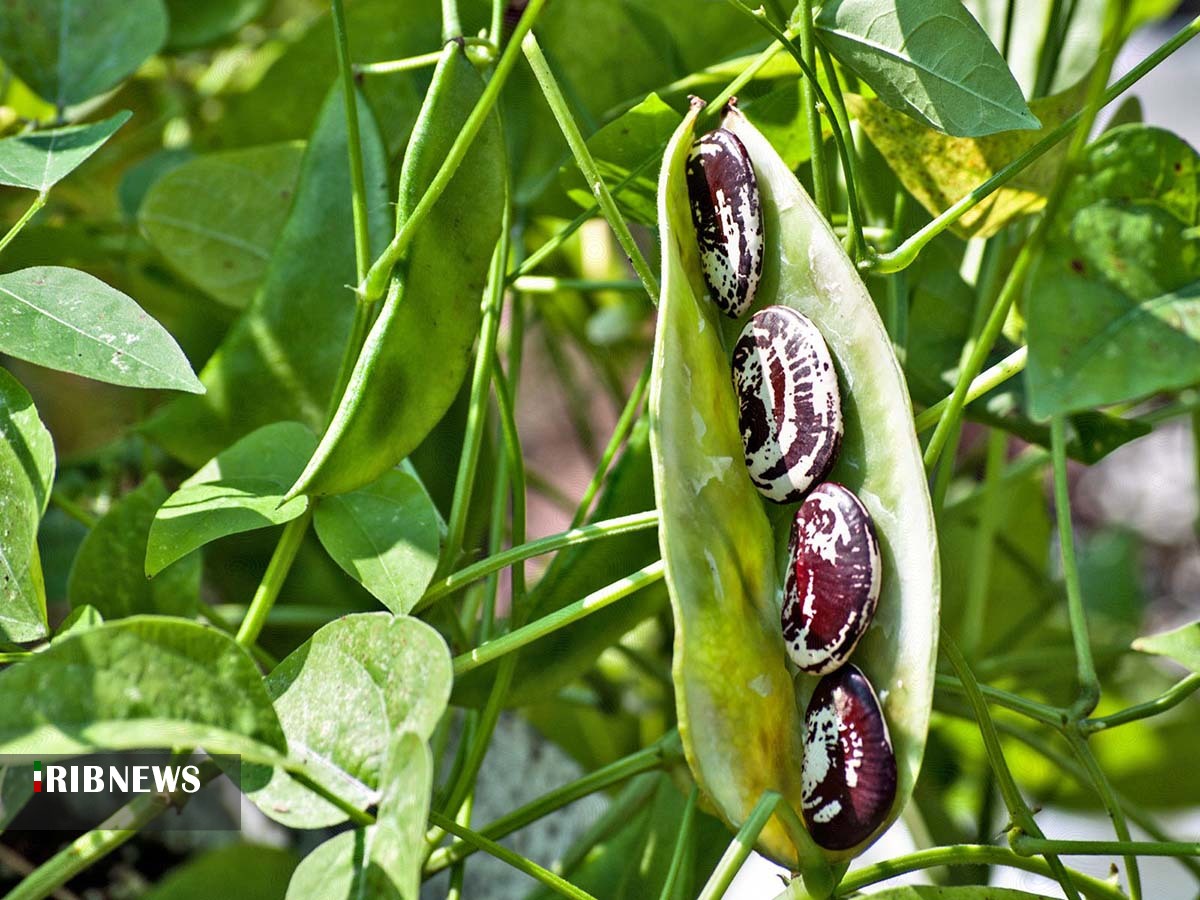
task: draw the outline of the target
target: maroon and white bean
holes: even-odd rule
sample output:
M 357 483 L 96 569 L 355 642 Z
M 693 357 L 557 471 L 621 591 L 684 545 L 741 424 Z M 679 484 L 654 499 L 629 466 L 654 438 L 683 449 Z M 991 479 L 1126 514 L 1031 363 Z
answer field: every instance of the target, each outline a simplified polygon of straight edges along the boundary
M 781 617 L 786 648 L 793 662 L 805 673 L 821 676 L 845 664 L 867 628 L 876 610 L 881 584 L 881 565 L 878 543 L 869 513 L 853 492 L 836 482 L 825 482 L 815 487 L 795 512 L 789 543 L 788 565 Z
M 848 665 L 823 677 L 818 683 L 806 710 L 802 789 L 803 816 L 814 842 L 830 850 L 846 850 L 859 844 L 872 835 L 886 819 L 894 803 L 897 784 L 897 767 L 888 731 L 878 699 L 865 675 L 856 666 Z
M 808 318 L 788 307 L 770 305 L 753 315 L 735 345 L 732 362 L 734 384 L 739 404 L 739 421 L 746 463 L 751 480 L 765 497 L 780 504 L 799 501 L 813 485 L 824 478 L 834 463 L 843 436 L 843 418 L 836 370 L 822 335 Z
M 763 261 L 763 229 L 757 180 L 748 154 L 740 139 L 730 131 L 720 128 L 700 137 L 692 147 L 687 164 L 686 177 L 693 220 L 696 230 L 703 272 L 714 301 L 725 315 L 736 318 L 743 314 L 752 303 L 761 276 Z

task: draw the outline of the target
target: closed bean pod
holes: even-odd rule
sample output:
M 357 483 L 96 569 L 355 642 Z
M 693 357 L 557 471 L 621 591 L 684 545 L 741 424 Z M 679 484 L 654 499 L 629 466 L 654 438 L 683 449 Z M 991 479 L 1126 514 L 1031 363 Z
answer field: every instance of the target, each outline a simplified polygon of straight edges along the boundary
M 732 360 L 734 384 L 739 406 L 739 420 L 746 465 L 753 483 L 767 499 L 780 504 L 798 501 L 831 470 L 843 437 L 843 421 L 837 374 L 822 334 L 806 316 L 785 306 L 771 306 L 757 312 L 747 324 L 735 346 Z
M 699 138 L 689 153 L 686 176 L 691 208 L 704 276 L 714 302 L 725 314 L 735 318 L 741 316 L 752 303 L 761 277 L 763 261 L 763 227 L 757 181 L 750 159 L 741 141 L 726 129 L 718 129 Z
M 803 816 L 815 843 L 830 850 L 846 850 L 866 840 L 885 822 L 896 798 L 897 765 L 883 712 L 871 684 L 857 667 L 850 664 L 820 679 L 806 710 L 803 768 Z
M 881 585 L 881 564 L 878 543 L 870 515 L 854 493 L 836 482 L 825 482 L 813 490 L 796 511 L 789 540 L 788 565 L 781 618 L 785 643 L 791 660 L 806 674 L 823 675 L 846 663 L 875 613 Z

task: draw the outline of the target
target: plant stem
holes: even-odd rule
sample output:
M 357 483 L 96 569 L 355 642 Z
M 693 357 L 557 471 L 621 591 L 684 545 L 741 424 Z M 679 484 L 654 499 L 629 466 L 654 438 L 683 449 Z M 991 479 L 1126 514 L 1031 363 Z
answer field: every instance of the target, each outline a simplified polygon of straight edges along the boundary
M 483 851 L 535 879 L 550 888 L 561 896 L 577 900 L 596 900 L 590 894 L 576 887 L 566 880 L 520 855 L 470 829 L 458 825 L 454 820 L 432 810 L 429 817 L 431 822 L 444 831 L 454 835 L 479 850 Z
M 862 868 L 848 874 L 837 888 L 836 897 L 847 897 L 867 887 L 908 873 L 936 867 L 967 865 L 1000 865 L 1049 877 L 1056 877 L 1054 870 L 1044 860 L 1021 855 L 1001 847 L 986 845 L 951 845 L 923 850 Z M 1106 882 L 1070 869 L 1070 878 L 1089 900 L 1129 900 L 1118 888 Z
M 653 302 L 657 305 L 659 290 L 657 279 L 637 245 L 609 189 L 605 183 L 535 36 L 531 31 L 522 39 L 523 51 L 547 102 L 575 158 L 576 164 L 598 202 L 600 209 L 630 261 L 635 272 Z
M 1004 466 L 1008 435 L 998 429 L 990 429 L 988 435 L 981 511 L 974 542 L 968 589 L 963 612 L 962 639 L 964 653 L 969 659 L 978 653 L 983 637 L 987 595 L 990 582 L 994 543 L 1000 512 L 1000 484 Z
M 1187 676 L 1159 696 L 1149 701 L 1131 706 L 1116 713 L 1101 717 L 1084 719 L 1079 725 L 1083 733 L 1092 733 L 1154 716 L 1174 707 L 1200 689 L 1200 674 L 1194 673 Z
M 598 611 L 661 579 L 665 573 L 662 561 L 658 561 L 636 572 L 528 624 L 515 629 L 453 659 L 455 679 L 498 658 L 502 657 Z
M 660 900 L 673 900 L 676 892 L 676 886 L 690 840 L 698 796 L 698 788 L 694 785 L 687 800 L 681 820 L 678 827 L 678 834 L 665 880 L 660 895 Z
M 459 17 L 458 0 L 442 0 L 442 36 L 445 43 L 460 37 L 462 33 L 462 28 Z
M 683 753 L 677 732 L 671 732 L 648 747 L 607 765 L 568 784 L 558 788 L 494 821 L 479 831 L 482 836 L 494 840 L 498 840 L 584 797 L 609 788 L 642 773 L 660 769 L 683 760 Z M 479 848 L 462 841 L 458 841 L 437 850 L 428 858 L 423 874 L 428 877 L 476 852 Z
M 617 535 L 656 527 L 659 519 L 657 509 L 600 521 L 509 548 L 462 569 L 431 585 L 415 608 L 414 613 L 428 608 L 433 602 L 471 583 L 519 562 L 567 547 Z
M 774 812 L 781 799 L 781 795 L 773 791 L 768 791 L 763 794 L 738 831 L 698 896 L 698 900 L 721 900 L 752 850 L 759 835 Z
M 843 172 L 846 188 L 849 225 L 848 234 L 848 254 L 856 264 L 867 249 L 866 239 L 863 232 L 862 215 L 857 192 L 857 170 L 852 133 L 836 69 L 829 53 L 822 45 L 818 50 L 829 84 L 828 98 L 833 102 L 830 111 L 833 127 L 840 132 L 841 138 L 838 144 L 842 159 Z
M 88 529 L 94 528 L 99 519 L 99 517 L 71 499 L 59 488 L 54 488 L 50 495 L 50 502 L 71 518 Z
M 492 363 L 501 319 L 504 296 L 504 273 L 507 269 L 509 249 L 509 214 L 506 206 L 502 221 L 501 235 L 495 250 L 488 285 L 488 292 L 474 364 L 464 434 L 447 530 L 438 568 L 443 571 L 456 563 L 463 549 L 463 544 L 487 418 L 489 390 L 492 378 Z M 414 615 L 428 605 L 429 591 L 413 611 Z
M 1069 745 L 1086 772 L 1112 822 L 1117 839 L 1123 842 L 1132 841 L 1125 815 L 1109 781 L 1088 746 L 1086 737 L 1074 729 L 1067 728 L 1064 732 Z M 1131 853 L 1125 852 L 1124 859 L 1131 900 L 1142 900 L 1141 880 L 1137 857 Z
M 378 75 L 396 73 L 418 70 L 436 65 L 442 55 L 443 51 L 439 50 L 432 52 L 399 59 L 359 64 L 355 65 L 353 70 L 356 75 Z
M 1070 626 L 1075 650 L 1079 695 L 1072 709 L 1073 718 L 1078 720 L 1090 715 L 1099 701 L 1100 687 L 1091 650 L 1086 614 L 1075 554 L 1067 474 L 1065 425 L 1062 415 L 1051 418 L 1051 446 L 1054 480 L 1054 492 L 1060 551 L 1067 597 Z
M 1027 362 L 1028 350 L 1027 346 L 1023 346 L 971 380 L 964 395 L 963 402 L 964 407 L 1024 370 Z M 937 425 L 952 399 L 952 395 L 942 399 L 915 416 L 915 431 L 921 433 Z
M 260 583 L 257 588 L 236 635 L 236 642 L 243 647 L 249 647 L 255 643 L 280 592 L 297 554 L 312 518 L 311 504 L 301 515 L 286 524 Z
M 601 279 L 561 278 L 553 276 L 539 276 L 529 275 L 519 277 L 513 280 L 513 285 L 516 289 L 526 293 L 552 294 L 565 290 L 592 291 L 617 291 L 629 293 L 644 293 L 644 285 L 640 280 L 626 279 L 617 279 L 605 280 Z
M 1200 856 L 1200 842 L 1117 841 L 1056 840 L 1035 838 L 1025 835 L 1018 835 L 1011 841 L 1014 851 L 1024 856 L 1052 852 L 1074 855 L 1115 855 L 1132 853 L 1142 856 Z
M 0 240 L 0 253 L 4 250 L 9 244 L 23 229 L 38 211 L 43 208 L 47 200 L 47 193 L 44 191 L 39 193 L 25 213 L 19 218 L 5 235 Z
M 366 302 L 374 302 L 383 296 L 390 279 L 391 271 L 404 254 L 409 244 L 437 201 L 445 191 L 486 119 L 494 107 L 520 52 L 519 43 L 531 27 L 547 0 L 530 0 L 515 29 L 512 41 L 504 49 L 491 77 L 426 191 L 399 231 L 359 284 L 359 297 Z
M 282 766 L 288 774 L 297 782 L 346 814 L 347 818 L 357 826 L 368 826 L 374 824 L 376 820 L 373 816 L 365 812 L 313 778 L 303 764 L 289 764 Z
M 1084 108 L 1046 134 L 1043 138 L 916 232 L 891 252 L 864 261 L 863 267 L 877 274 L 893 272 L 911 265 L 923 247 L 955 223 L 964 215 L 1070 134 L 1088 110 Z M 1101 95 L 1098 109 L 1110 103 L 1200 32 L 1200 17 L 1197 17 L 1115 82 Z
M 1062 727 L 1065 717 L 1064 710 L 1006 691 L 978 683 L 977 687 L 986 700 L 1004 708 L 1017 712 L 1040 723 L 1056 728 Z M 951 675 L 939 674 L 935 676 L 935 686 L 941 690 L 947 690 L 962 696 L 967 696 L 967 689 L 959 679 Z
M 942 651 L 957 673 L 980 730 L 988 760 L 997 777 L 997 784 L 1014 826 L 1029 834 L 1039 837 L 1043 836 L 1023 798 L 1009 768 L 993 721 L 982 692 L 964 657 L 951 636 L 943 628 L 941 639 Z M 1070 900 L 1079 900 L 1079 896 L 1070 876 L 1056 855 L 1043 854 L 1048 866 Z
M 831 114 L 828 104 L 823 100 L 818 106 L 815 70 L 815 43 L 812 20 L 812 0 L 801 0 L 798 10 L 799 23 L 800 56 L 796 60 L 802 62 L 805 75 L 801 82 L 801 98 L 806 117 L 811 154 L 811 162 L 814 190 L 814 200 L 822 216 L 828 221 L 832 210 L 827 166 L 823 151 L 823 139 L 821 125 L 821 113 Z M 792 49 L 790 42 L 784 42 L 788 50 Z M 767 22 L 763 15 L 759 20 Z

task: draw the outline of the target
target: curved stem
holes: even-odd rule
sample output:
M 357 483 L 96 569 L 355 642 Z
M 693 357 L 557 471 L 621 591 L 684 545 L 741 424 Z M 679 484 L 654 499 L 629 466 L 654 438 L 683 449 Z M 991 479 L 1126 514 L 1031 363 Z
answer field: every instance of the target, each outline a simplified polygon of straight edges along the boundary
M 1013 839 L 1012 846 L 1017 853 L 1025 856 L 1047 852 L 1055 852 L 1073 855 L 1102 855 L 1135 854 L 1141 856 L 1200 856 L 1200 842 L 1161 842 L 1124 840 L 1114 841 L 1059 840 L 1033 838 L 1026 835 L 1019 835 Z
M 908 873 L 936 867 L 967 865 L 997 865 L 1017 869 L 1052 878 L 1056 876 L 1048 863 L 1036 857 L 1020 855 L 1004 848 L 986 845 L 949 845 L 920 851 L 872 865 L 849 873 L 839 885 L 835 897 L 847 897 L 867 887 Z M 1106 882 L 1070 869 L 1070 878 L 1089 900 L 1129 900 L 1118 888 Z
M 260 583 L 257 588 L 245 617 L 242 621 L 235 639 L 240 646 L 249 647 L 255 643 L 280 592 L 297 554 L 312 518 L 312 504 L 299 516 L 286 524 Z
M 971 380 L 964 394 L 963 403 L 964 407 L 1024 370 L 1027 362 L 1028 350 L 1027 346 L 1023 346 Z M 915 416 L 915 431 L 921 433 L 937 425 L 952 399 L 952 395 L 939 401 Z
M 983 684 L 976 685 L 984 698 L 992 703 L 1023 715 L 1040 723 L 1057 728 L 1062 726 L 1066 717 L 1064 710 L 1015 694 Z M 934 677 L 937 689 L 947 690 L 965 697 L 969 691 L 958 678 L 947 675 L 939 674 Z
M 821 124 L 821 113 L 832 114 L 825 98 L 821 96 L 821 107 L 817 102 L 817 93 L 820 89 L 815 76 L 815 44 L 812 21 L 813 0 L 801 0 L 798 10 L 799 20 L 800 55 L 797 59 L 806 75 L 801 84 L 801 97 L 806 116 L 811 154 L 811 162 L 814 190 L 814 200 L 823 217 L 828 220 L 832 211 L 827 166 L 823 151 L 823 138 Z M 755 16 L 761 21 L 769 23 L 765 16 Z M 835 132 L 838 126 L 834 123 Z
M 1128 842 L 1132 840 L 1124 812 L 1109 781 L 1089 748 L 1085 737 L 1072 728 L 1065 731 L 1068 743 L 1086 772 L 1113 824 L 1114 830 L 1119 841 Z M 1142 892 L 1140 872 L 1136 855 L 1130 851 L 1124 851 L 1124 861 L 1131 900 L 1141 900 Z
M 1200 674 L 1194 673 L 1187 676 L 1159 696 L 1149 701 L 1131 706 L 1118 712 L 1100 717 L 1085 719 L 1079 724 L 1083 733 L 1092 733 L 1154 716 L 1174 707 L 1200 689 Z
M 18 219 L 10 229 L 0 240 L 0 253 L 4 250 L 8 245 L 23 229 L 38 211 L 43 208 L 47 200 L 47 193 L 44 191 L 39 193 L 25 213 Z

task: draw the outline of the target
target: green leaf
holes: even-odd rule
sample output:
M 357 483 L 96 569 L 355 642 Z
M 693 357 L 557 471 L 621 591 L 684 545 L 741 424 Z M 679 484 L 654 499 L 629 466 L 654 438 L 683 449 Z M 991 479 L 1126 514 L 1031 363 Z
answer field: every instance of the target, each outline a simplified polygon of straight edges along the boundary
M 446 707 L 452 675 L 449 651 L 439 633 L 419 620 L 380 613 L 349 615 L 325 626 L 286 659 L 266 678 L 267 691 L 273 700 L 293 757 L 306 762 L 311 776 L 363 809 L 381 800 L 381 790 L 387 790 L 383 772 L 390 742 L 398 732 L 413 731 L 422 741 L 429 737 Z M 347 815 L 302 786 L 282 770 L 242 766 L 242 787 L 266 815 L 293 828 L 317 828 L 344 822 Z
M 204 398 L 181 398 L 160 410 L 143 428 L 174 455 L 196 467 L 256 428 L 281 420 L 301 421 L 317 432 L 325 426 L 330 397 L 353 320 L 355 271 L 350 177 L 341 89 L 336 84 L 327 98 L 305 153 L 295 199 L 257 296 L 200 373 L 208 392 Z M 386 188 L 386 161 L 377 127 L 366 103 L 358 104 L 364 161 L 372 256 L 381 251 L 391 229 Z
M 165 0 L 170 22 L 170 27 L 167 42 L 168 49 L 177 50 L 194 48 L 214 42 L 234 32 L 261 14 L 266 6 L 266 0 L 206 0 L 199 2 L 192 0 Z
M 931 215 L 939 214 L 957 202 L 1038 141 L 1080 108 L 1086 88 L 1086 81 L 1062 93 L 1032 101 L 1030 107 L 1042 124 L 1040 131 L 1023 130 L 974 138 L 947 136 L 893 110 L 877 99 L 846 95 L 847 106 L 900 181 Z M 962 237 L 990 237 L 1014 219 L 1041 211 L 1060 165 L 1066 147 L 1060 143 L 958 219 L 953 228 Z
M 657 156 L 679 124 L 681 116 L 652 92 L 646 99 L 592 135 L 587 142 L 601 176 L 609 187 L 623 180 L 648 158 Z M 652 225 L 657 221 L 656 200 L 657 167 L 649 167 L 628 184 L 617 196 L 618 205 L 625 216 L 643 224 Z M 595 202 L 595 197 L 576 165 L 572 161 L 559 169 L 560 184 L 572 200 L 583 208 L 590 208 Z
M 150 612 L 192 619 L 198 613 L 201 566 L 200 555 L 183 553 L 176 563 L 163 571 L 155 570 L 157 577 L 152 580 L 145 573 L 147 542 L 157 510 L 167 498 L 168 492 L 157 474 L 151 474 L 138 488 L 122 497 L 90 531 L 79 549 L 68 580 L 68 598 L 73 608 L 88 606 L 105 619 L 116 619 Z
M 45 602 L 40 566 L 36 554 L 36 540 L 39 522 L 48 502 L 56 465 L 52 438 L 40 419 L 28 391 L 6 370 L 0 368 L 0 498 L 0 535 L 4 536 L 0 543 L 0 637 L 10 641 L 28 641 L 43 637 L 47 630 Z
M 0 56 L 13 73 L 45 100 L 61 108 L 83 102 L 116 86 L 162 47 L 167 34 L 168 20 L 162 0 L 93 0 L 83 3 L 72 0 L 8 0 L 0 14 Z
M 521 707 L 551 697 L 593 667 L 598 657 L 639 623 L 661 611 L 667 600 L 665 585 L 660 581 L 608 607 L 549 635 L 521 652 L 506 704 Z M 629 533 L 565 549 L 559 553 L 529 595 L 530 620 L 541 618 L 612 583 L 616 578 L 636 571 L 659 558 L 659 546 L 653 531 Z M 653 480 L 651 471 L 648 421 L 644 419 L 633 430 L 622 453 L 614 465 L 590 520 L 594 522 L 644 511 L 654 506 Z M 487 701 L 499 660 L 468 672 L 454 683 L 454 703 L 479 707 Z
M 410 469 L 398 469 L 387 473 L 374 483 L 351 493 L 327 498 L 317 505 L 314 517 L 316 532 L 322 544 L 339 566 L 397 615 L 406 615 L 421 597 L 433 576 L 437 566 L 440 540 L 441 519 L 419 478 Z
M 507 162 L 498 115 L 490 114 L 453 178 L 413 238 L 402 271 L 393 276 L 387 298 L 365 342 L 337 410 L 314 455 L 290 495 L 342 493 L 369 484 L 413 451 L 451 407 L 471 363 L 472 349 L 481 324 L 481 301 L 507 200 Z M 397 223 L 404 222 L 422 197 L 483 91 L 483 81 L 461 47 L 455 43 L 444 51 L 405 158 L 400 180 Z
M 317 443 L 306 426 L 293 422 L 279 422 L 254 431 L 204 465 L 161 505 L 150 528 L 145 557 L 145 572 L 152 576 L 199 547 L 225 536 L 285 523 L 302 514 L 308 506 L 308 498 L 302 497 L 283 503 L 283 496 Z
M 19 754 L 72 755 L 103 749 L 166 748 L 201 746 L 210 752 L 242 755 L 245 761 L 279 762 L 286 751 L 284 736 L 252 659 L 228 635 L 194 623 L 165 617 L 137 616 L 63 638 L 44 650 L 0 672 L 0 689 L 7 700 L 0 709 L 0 753 Z
M 685 159 L 693 140 L 695 109 L 674 137 L 665 157 L 659 198 L 663 280 L 650 407 L 655 486 L 662 518 L 659 535 L 676 624 L 674 673 L 680 731 L 693 775 L 726 821 L 738 827 L 766 789 L 779 791 L 797 810 L 801 808 L 802 711 L 814 679 L 791 680 L 779 625 L 777 548 L 787 545 L 787 510 L 766 507 L 747 476 L 727 353 L 741 325 L 723 319 L 706 297 L 684 176 Z M 830 476 L 855 491 L 875 520 L 886 572 L 878 613 L 854 657 L 880 693 L 896 756 L 900 778 L 890 822 L 904 806 L 920 766 L 930 711 L 939 591 L 936 534 L 904 380 L 872 300 L 833 233 L 787 167 L 757 130 L 736 112 L 723 122 L 745 145 L 757 173 L 766 236 L 763 271 L 755 306 L 784 303 L 808 315 L 822 332 L 840 372 L 846 426 L 839 460 Z M 759 851 L 792 867 L 819 862 L 800 858 L 778 820 L 771 820 L 759 840 Z M 834 860 L 852 857 L 857 849 L 827 855 Z
M 287 883 L 297 865 L 297 859 L 292 851 L 276 847 L 248 844 L 231 844 L 201 854 L 172 870 L 167 876 L 141 896 L 141 900 L 211 900 L 215 885 L 219 885 L 222 900 L 283 900 Z
M 1027 106 L 1016 81 L 1005 62 L 978 23 L 958 0 L 832 0 L 822 5 L 816 19 L 817 36 L 837 58 L 867 82 L 884 103 L 950 135 L 976 137 L 1008 130 L 1039 128 L 1040 123 Z
M 1041 417 L 1130 400 L 1200 382 L 1200 246 L 1188 232 L 1200 223 L 1200 156 L 1181 138 L 1160 129 L 1130 124 L 1106 133 L 1089 148 L 1080 173 L 1069 182 L 1057 223 L 1042 260 L 1032 278 L 1027 308 L 1029 359 L 1026 373 L 1031 415 Z
M 103 624 L 104 618 L 95 608 L 89 605 L 75 606 L 59 626 L 51 640 L 58 641 L 69 635 L 79 632 L 90 630 Z
M 83 271 L 54 266 L 40 266 L 0 275 L 0 352 L 47 367 L 114 384 L 144 388 L 161 388 L 202 394 L 204 388 L 193 373 L 190 364 L 170 334 L 128 296 Z
M 1200 672 L 1200 619 L 1174 630 L 1138 639 L 1133 642 L 1133 648 L 1140 652 L 1169 657 L 1194 672 Z
M 34 794 L 33 770 L 27 765 L 15 765 L 0 767 L 0 829 L 6 829 Z
M 138 222 L 147 239 L 183 277 L 225 305 L 242 308 L 250 304 L 266 273 L 273 249 L 288 215 L 303 159 L 303 145 L 294 142 L 216 153 L 194 158 L 159 178 L 147 193 L 138 213 Z
M 44 192 L 69 174 L 91 156 L 121 127 L 129 120 L 131 112 L 123 111 L 107 119 L 94 123 L 33 132 L 0 139 L 0 184 L 24 188 Z

